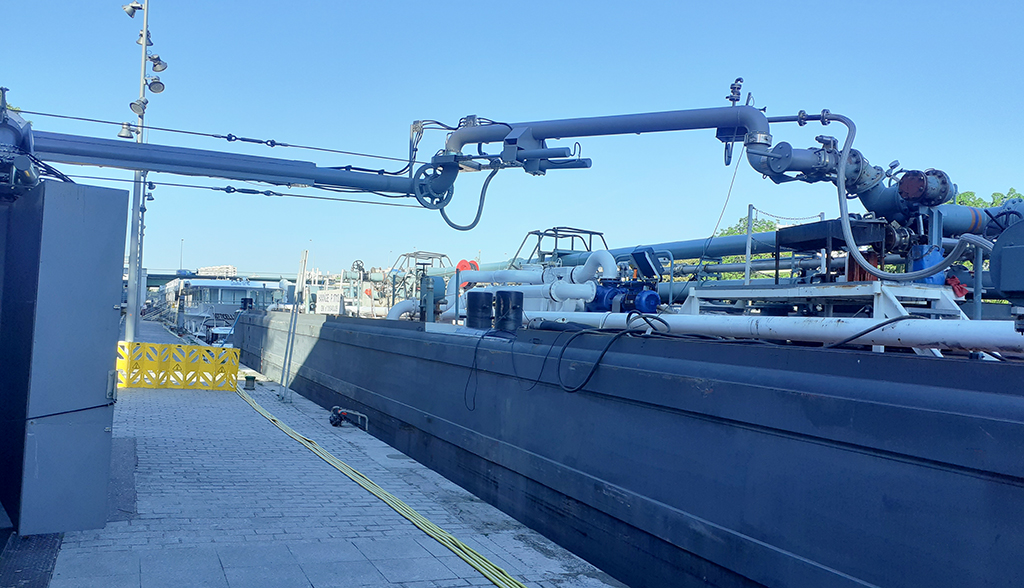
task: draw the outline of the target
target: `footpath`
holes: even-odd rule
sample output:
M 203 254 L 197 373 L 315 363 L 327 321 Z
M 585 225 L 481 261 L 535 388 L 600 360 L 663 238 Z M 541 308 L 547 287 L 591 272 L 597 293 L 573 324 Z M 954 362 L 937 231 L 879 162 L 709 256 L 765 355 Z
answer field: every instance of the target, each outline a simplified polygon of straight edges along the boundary
M 330 588 L 354 586 L 424 588 L 494 585 L 491 581 L 373 495 L 277 428 L 234 392 L 139 389 L 121 389 L 115 409 L 109 521 L 104 529 L 64 534 L 49 587 L 157 588 L 214 587 Z M 269 413 L 357 470 L 530 588 L 596 588 L 623 585 L 413 460 L 354 426 L 331 427 L 327 411 L 295 393 L 290 404 L 278 400 L 279 385 L 258 375 L 256 390 L 248 393 Z M 174 336 L 155 323 L 141 321 L 140 342 L 176 343 Z

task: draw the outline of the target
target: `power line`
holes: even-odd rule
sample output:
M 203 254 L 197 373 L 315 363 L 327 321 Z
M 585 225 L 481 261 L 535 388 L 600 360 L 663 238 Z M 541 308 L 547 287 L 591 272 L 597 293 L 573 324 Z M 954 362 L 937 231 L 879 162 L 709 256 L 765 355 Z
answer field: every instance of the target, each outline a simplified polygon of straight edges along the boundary
M 259 190 L 247 188 L 236 188 L 232 186 L 219 187 L 165 182 L 147 181 L 146 185 L 176 187 L 194 189 L 201 189 L 243 194 L 286 197 L 352 203 L 421 209 L 418 205 L 382 202 L 304 194 L 296 194 L 284 193 L 268 190 Z M 120 182 L 127 182 L 134 183 L 135 180 L 104 177 L 77 175 L 72 175 L 73 178 Z
M 255 144 L 260 144 L 270 147 L 287 147 L 339 154 L 400 162 L 408 164 L 409 159 L 377 155 L 358 152 L 303 145 L 291 144 L 277 141 L 273 139 L 266 140 L 242 137 L 229 133 L 225 135 L 162 127 L 146 126 L 145 130 L 151 130 L 221 139 L 231 142 L 237 141 Z M 124 123 L 91 118 L 33 111 L 21 110 L 20 113 L 63 119 L 120 126 Z M 426 162 L 415 161 L 412 163 L 421 164 Z

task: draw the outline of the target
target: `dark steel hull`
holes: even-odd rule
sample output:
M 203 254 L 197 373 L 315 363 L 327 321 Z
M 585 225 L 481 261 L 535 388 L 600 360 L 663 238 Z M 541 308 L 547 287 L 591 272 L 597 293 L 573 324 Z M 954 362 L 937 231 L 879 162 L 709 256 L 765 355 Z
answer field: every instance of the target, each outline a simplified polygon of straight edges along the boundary
M 558 386 L 558 354 L 569 334 L 524 330 L 515 341 L 424 331 L 420 323 L 300 315 L 293 358 L 294 389 L 323 406 L 341 405 L 369 415 L 369 431 L 631 586 L 1015 586 L 1024 582 L 1024 365 L 769 345 L 702 341 L 619 339 L 582 392 L 568 394 Z M 283 313 L 249 313 L 239 320 L 235 334 L 242 361 L 277 379 L 280 375 L 289 317 Z M 575 339 L 560 365 L 562 379 L 573 385 L 583 378 L 608 339 L 588 336 Z

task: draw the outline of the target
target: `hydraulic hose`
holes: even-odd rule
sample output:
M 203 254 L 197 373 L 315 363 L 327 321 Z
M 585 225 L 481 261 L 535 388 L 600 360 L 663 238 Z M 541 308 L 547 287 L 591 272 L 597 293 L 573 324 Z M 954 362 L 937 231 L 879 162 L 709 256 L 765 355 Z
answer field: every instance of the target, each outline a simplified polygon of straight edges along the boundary
M 459 225 L 453 222 L 447 215 L 443 206 L 439 209 L 442 216 L 446 223 L 451 227 L 457 230 L 464 231 L 468 231 L 474 228 L 480 220 L 484 206 L 487 188 L 490 182 L 501 168 L 495 167 L 486 178 L 481 189 L 479 203 L 475 218 L 469 225 Z
M 894 273 L 878 269 L 869 263 L 860 252 L 853 235 L 848 211 L 845 172 L 854 139 L 856 135 L 856 127 L 852 120 L 842 115 L 831 113 L 825 116 L 830 120 L 839 121 L 849 129 L 840 157 L 837 173 L 837 186 L 839 202 L 841 226 L 849 255 L 868 273 L 878 278 L 897 281 L 911 281 L 931 276 L 946 269 L 960 258 L 970 244 L 992 251 L 992 244 L 983 238 L 972 234 L 961 235 L 956 245 L 949 255 L 931 267 L 907 273 Z

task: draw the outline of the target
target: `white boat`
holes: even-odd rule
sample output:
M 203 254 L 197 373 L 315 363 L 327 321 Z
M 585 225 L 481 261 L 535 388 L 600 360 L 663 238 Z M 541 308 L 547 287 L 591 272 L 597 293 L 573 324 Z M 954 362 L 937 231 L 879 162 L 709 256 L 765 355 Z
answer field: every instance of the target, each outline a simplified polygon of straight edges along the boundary
M 160 296 L 169 307 L 178 309 L 176 324 L 180 328 L 209 343 L 226 339 L 238 313 L 244 309 L 266 310 L 273 305 L 286 303 L 286 294 L 279 282 L 265 281 L 254 281 L 244 278 L 204 279 L 178 278 L 161 287 Z

